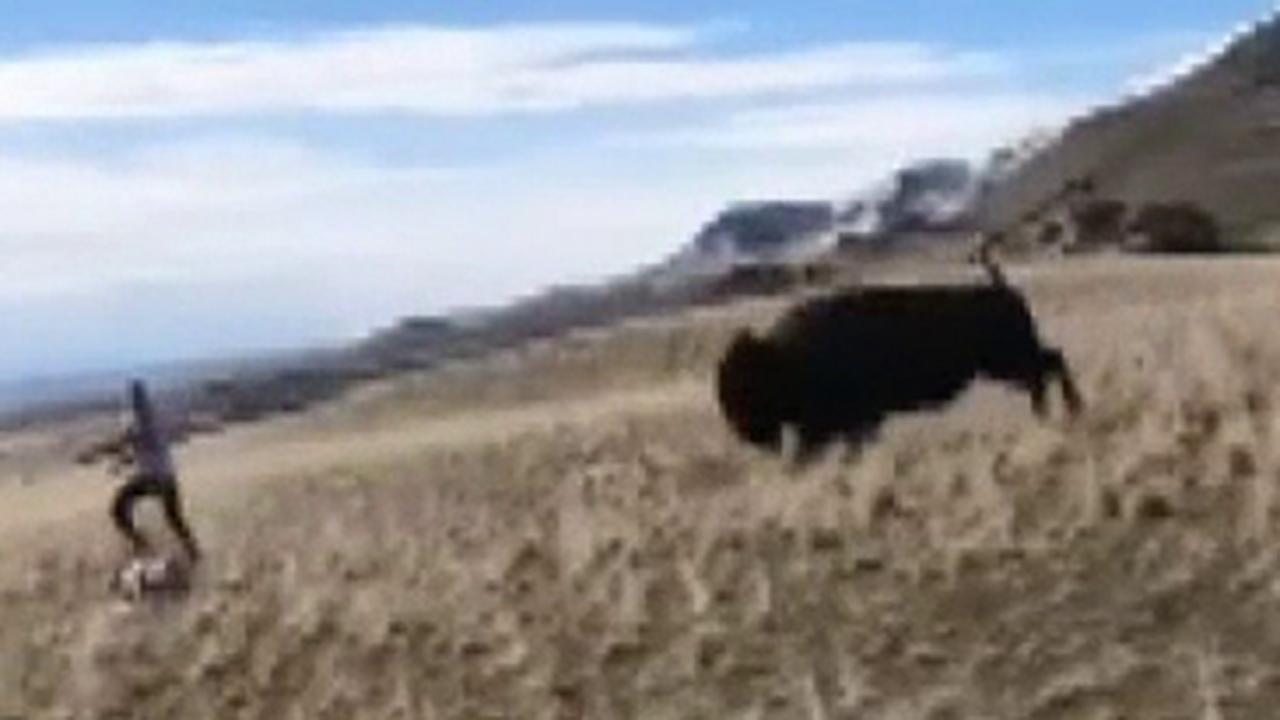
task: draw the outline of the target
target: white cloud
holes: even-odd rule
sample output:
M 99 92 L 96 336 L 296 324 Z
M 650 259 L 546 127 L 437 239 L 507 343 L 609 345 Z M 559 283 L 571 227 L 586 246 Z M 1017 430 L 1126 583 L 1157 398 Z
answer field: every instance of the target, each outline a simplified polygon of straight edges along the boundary
M 683 162 L 639 174 L 634 166 L 587 152 L 465 170 L 387 167 L 357 156 L 310 148 L 286 139 L 224 138 L 142 150 L 122 159 L 89 156 L 0 161 L 0 335 L 13 345 L 0 361 L 0 375 L 52 372 L 221 353 L 255 347 L 285 347 L 355 335 L 403 315 L 500 302 L 554 283 L 592 280 L 654 261 L 671 251 L 726 199 L 751 190 L 787 189 L 815 179 L 811 170 L 695 172 Z
M 899 96 L 728 113 L 722 123 L 629 140 L 642 147 L 616 147 L 606 153 L 588 143 L 529 160 L 500 161 L 489 167 L 453 168 L 388 166 L 357 155 L 308 146 L 286 138 L 222 136 L 147 147 L 120 156 L 0 157 L 0 257 L 5 257 L 6 275 L 0 282 L 0 300 L 103 292 L 136 284 L 196 285 L 312 268 L 304 276 L 318 280 L 317 302 L 326 297 L 324 284 L 342 276 L 347 284 L 371 281 L 386 297 L 378 309 L 400 312 L 493 301 L 548 283 L 624 271 L 672 251 L 726 201 L 766 197 L 837 197 L 881 176 L 902 161 L 932 155 L 976 155 L 1035 126 L 1061 119 L 1073 103 L 1052 97 L 980 94 Z M 710 166 L 691 147 L 735 150 Z
M 1055 124 L 1084 105 L 1082 97 L 1008 92 L 1010 66 L 997 58 L 908 43 L 862 43 L 727 55 L 716 48 L 708 28 L 627 24 L 553 24 L 464 30 L 408 26 L 265 42 L 166 43 L 68 48 L 0 60 L 0 124 L 59 119 L 110 152 L 23 148 L 20 127 L 0 151 L 0 337 L 18 336 L 27 350 L 0 373 L 208 353 L 265 343 L 282 346 L 358 331 L 405 313 L 500 301 L 550 283 L 593 279 L 655 260 L 672 251 L 727 202 L 739 199 L 841 196 L 879 177 L 902 161 L 930 155 L 977 155 L 1034 127 Z M 373 158 L 388 149 L 362 137 L 373 156 L 362 156 L 336 140 L 323 148 L 280 134 L 243 135 L 245 123 L 219 124 L 217 117 L 298 112 L 365 114 L 394 111 L 436 116 L 474 116 L 692 100 L 738 100 L 702 105 L 696 117 L 720 119 L 659 132 L 638 129 L 602 148 L 597 138 L 638 125 L 625 120 L 583 125 L 552 143 L 462 168 L 387 163 Z M 144 130 L 154 118 L 212 116 L 177 141 L 131 149 L 82 119 L 131 118 Z M 289 124 L 254 123 L 279 132 Z
M 620 139 L 621 142 L 722 150 L 818 150 L 846 152 L 851 156 L 906 159 L 933 156 L 977 156 L 1037 128 L 1056 126 L 1085 105 L 1082 97 L 991 92 L 970 92 L 963 94 L 942 93 L 895 95 L 736 112 L 712 124 Z
M 419 308 L 495 299 L 567 276 L 620 270 L 673 245 L 681 235 L 671 230 L 707 208 L 681 199 L 698 196 L 704 204 L 720 185 L 695 194 L 683 189 L 628 187 L 624 169 L 557 168 L 563 156 L 539 166 L 506 165 L 460 170 L 425 167 L 388 167 L 357 157 L 272 138 L 224 138 L 142 150 L 121 161 L 94 157 L 0 160 L 0 254 L 7 270 L 0 282 L 0 300 L 89 293 L 140 283 L 179 285 L 262 275 L 305 267 L 318 268 L 316 296 L 324 295 L 323 283 L 341 274 L 376 280 L 390 269 L 417 268 L 423 280 Z M 474 274 L 473 279 L 456 282 L 458 267 Z
M 717 55 L 707 49 L 708 31 L 697 27 L 610 23 L 565 23 L 468 29 L 410 26 L 273 41 L 175 42 L 73 47 L 0 60 L 0 118 L 9 120 L 207 116 L 318 111 L 348 113 L 400 112 L 444 116 L 556 111 L 591 106 L 706 98 L 738 97 L 835 87 L 929 82 L 994 73 L 1002 68 L 994 58 L 976 53 L 955 53 L 921 44 L 872 42 L 810 47 L 787 52 Z
M 739 198 L 829 196 L 857 186 L 889 167 L 861 156 L 743 158 L 711 168 L 682 153 L 614 151 L 606 154 L 590 146 L 534 159 L 466 169 L 386 166 L 356 155 L 323 150 L 276 137 L 223 137 L 141 149 L 124 157 L 65 156 L 55 159 L 0 159 L 0 252 L 6 272 L 0 280 L 0 308 L 49 306 L 111 294 L 138 287 L 162 287 L 178 308 L 187 292 L 244 285 L 266 311 L 288 298 L 307 298 L 331 316 L 345 318 L 342 333 L 409 312 L 430 312 L 461 305 L 488 304 L 553 283 L 590 280 L 630 270 L 673 251 L 726 202 Z M 118 324 L 104 305 L 101 323 Z M 232 307 L 242 310 L 248 304 L 241 298 Z M 277 278 L 278 296 L 268 292 Z
M 739 199 L 841 196 L 877 178 L 907 158 L 979 152 L 1072 104 L 1052 97 L 918 95 L 729 112 L 722 122 L 602 151 L 587 141 L 530 157 L 465 168 L 389 165 L 351 152 L 310 146 L 285 137 L 218 135 L 108 154 L 0 155 L 0 254 L 7 270 L 0 280 L 0 312 L 29 350 L 9 362 L 19 372 L 204 354 L 255 346 L 282 346 L 355 333 L 403 314 L 498 302 L 552 283 L 589 280 L 629 270 L 671 252 L 727 202 Z M 711 162 L 699 148 L 729 148 Z

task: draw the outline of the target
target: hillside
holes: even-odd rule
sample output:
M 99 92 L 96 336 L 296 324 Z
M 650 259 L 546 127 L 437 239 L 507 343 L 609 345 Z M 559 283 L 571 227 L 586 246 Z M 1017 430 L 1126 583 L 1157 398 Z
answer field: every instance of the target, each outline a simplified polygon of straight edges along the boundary
M 924 159 L 905 165 L 867 189 L 832 188 L 829 199 L 769 199 L 731 202 L 667 257 L 633 273 L 592 286 L 555 288 L 503 306 L 452 317 L 409 317 L 345 347 L 301 352 L 282 358 L 146 371 L 148 378 L 174 373 L 195 381 L 176 385 L 167 400 L 177 414 L 213 416 L 225 423 L 250 421 L 284 412 L 297 412 L 341 395 L 354 385 L 463 359 L 473 359 L 575 329 L 606 326 L 625 319 L 663 315 L 683 309 L 855 278 L 888 261 L 963 256 L 973 231 L 1020 235 L 1007 249 L 1029 255 L 1122 250 L 1280 250 L 1280 207 L 1273 200 L 1280 188 L 1280 22 L 1278 15 L 1245 32 L 1210 62 L 1167 85 L 1089 113 L 1075 120 L 1059 136 L 1040 134 L 995 149 L 986 163 L 975 165 L 960 160 Z M 124 375 L 115 372 L 88 382 L 72 379 L 0 387 L 0 427 L 22 426 L 99 411 L 109 407 Z M 1210 242 L 1186 241 L 1186 214 L 1157 218 L 1175 241 L 1131 242 L 1141 211 L 1152 203 L 1174 203 L 1202 211 L 1210 224 Z M 14 418 L 14 407 L 30 410 Z
M 1023 396 L 982 384 L 944 412 L 895 418 L 863 455 L 833 454 L 804 472 L 745 448 L 728 435 L 711 399 L 709 371 L 737 326 L 768 323 L 787 304 L 779 299 L 742 302 L 541 341 L 487 358 L 380 381 L 310 411 L 195 439 L 179 452 L 193 519 L 211 554 L 192 596 L 175 605 L 121 607 L 106 593 L 103 581 L 120 556 L 103 512 L 112 484 L 97 470 L 50 464 L 30 468 L 22 484 L 6 482 L 6 460 L 0 465 L 0 716 L 114 718 L 626 718 L 1271 718 L 1280 699 L 1280 494 L 1280 343 L 1272 330 L 1280 300 L 1280 263 L 1272 260 L 1089 258 L 1011 268 L 1011 280 L 1026 289 L 1047 340 L 1064 347 L 1090 404 L 1077 422 L 1034 422 Z
M 317 368 L 237 380 L 225 388 L 248 418 L 333 397 L 353 383 L 451 359 L 470 358 L 576 328 L 602 326 L 627 318 L 656 315 L 763 291 L 775 292 L 806 284 L 814 276 L 782 270 L 751 270 L 751 266 L 827 265 L 816 277 L 857 277 L 874 264 L 914 256 L 960 256 L 971 231 L 1022 232 L 1033 253 L 1127 250 L 1280 250 L 1280 207 L 1273 201 L 1280 189 L 1280 127 L 1274 118 L 1280 107 L 1280 16 L 1260 23 L 1202 66 L 1164 86 L 1092 112 L 1074 121 L 1057 138 L 1041 137 L 996 152 L 982 168 L 952 160 L 924 160 L 904 166 L 877 185 L 855 193 L 833 188 L 833 200 L 767 200 L 732 204 L 698 230 L 671 258 L 624 278 L 592 288 L 559 289 L 484 315 L 481 323 L 453 332 L 420 334 L 409 320 Z M 1155 238 L 1133 243 L 1147 209 L 1165 210 L 1175 208 L 1146 232 Z M 1182 207 L 1201 214 L 1209 225 L 1207 242 L 1198 242 L 1193 213 L 1190 232 Z
M 1280 207 L 1273 201 L 1280 188 L 1280 130 L 1275 114 L 1280 106 L 1280 16 L 1266 20 L 1231 44 L 1221 55 L 1183 77 L 1148 94 L 1094 112 L 1072 122 L 1059 139 L 1043 149 L 996 188 L 985 204 L 986 222 L 991 229 L 1004 229 L 1036 213 L 1071 181 L 1089 177 L 1097 195 L 1135 205 L 1156 201 L 1194 202 L 1214 215 L 1233 244 L 1246 247 L 1275 246 L 1280 239 Z
M 931 252 L 921 238 L 932 235 L 949 245 L 973 226 L 972 209 L 983 174 L 960 161 L 927 160 L 899 170 L 885 183 L 844 201 L 763 201 L 732 204 L 697 231 L 691 240 L 664 261 L 594 286 L 553 288 L 501 307 L 468 313 L 463 317 L 418 317 L 405 319 L 341 350 L 299 355 L 294 362 L 229 374 L 198 386 L 174 401 L 184 412 L 212 414 L 227 422 L 238 422 L 305 408 L 337 396 L 355 384 L 457 360 L 474 359 L 574 330 L 606 326 L 628 319 L 657 316 L 746 297 L 776 294 L 807 286 L 822 286 L 860 273 L 863 265 L 898 255 L 917 257 Z M 864 248 L 874 250 L 875 258 L 857 253 Z
M 191 435 L 176 449 L 186 502 L 208 556 L 188 596 L 127 605 L 106 588 L 124 553 L 105 512 L 119 480 L 74 460 L 80 449 L 118 428 L 113 406 L 96 398 L 18 416 L 0 434 L 0 720 L 643 718 L 930 720 L 1273 719 L 1280 696 L 1280 256 L 1129 256 L 1127 211 L 1154 203 L 1185 203 L 1208 212 L 1236 250 L 1280 243 L 1280 124 L 1280 18 L 1260 24 L 1212 61 L 1156 92 L 1081 117 L 1061 134 L 994 157 L 985 168 L 945 159 L 915 162 L 859 193 L 833 188 L 832 199 L 732 202 L 667 259 L 597 286 L 553 288 L 505 307 L 403 319 L 352 344 L 255 362 L 175 368 L 162 400 L 180 418 L 216 417 L 218 432 Z M 981 381 L 940 411 L 896 416 L 859 453 L 837 449 L 803 469 L 745 446 L 729 433 L 713 399 L 714 366 L 740 327 L 766 327 L 793 303 L 833 285 L 970 282 L 985 275 L 965 261 L 974 230 L 1021 231 L 1038 242 L 1059 219 L 1105 228 L 1106 243 L 1054 242 L 1003 257 L 1011 284 L 1024 290 L 1046 343 L 1063 348 L 1087 403 L 1081 416 L 1035 418 L 1024 395 Z M 142 524 L 162 535 L 157 509 L 142 507 Z M 23 403 L 50 389 L 30 386 L 7 391 Z M 86 378 L 95 396 L 122 378 Z

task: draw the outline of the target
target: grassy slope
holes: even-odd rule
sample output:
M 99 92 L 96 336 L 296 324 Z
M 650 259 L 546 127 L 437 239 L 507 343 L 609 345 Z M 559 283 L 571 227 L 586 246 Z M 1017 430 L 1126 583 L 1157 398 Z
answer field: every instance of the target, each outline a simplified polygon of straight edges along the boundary
M 1005 227 L 1061 189 L 1068 180 L 1089 175 L 1097 181 L 1099 194 L 1137 204 L 1153 201 L 1194 201 L 1216 214 L 1230 242 L 1243 249 L 1274 249 L 1280 246 L 1280 218 L 1273 200 L 1280 185 L 1280 166 L 1273 159 L 1280 148 L 1280 129 L 1273 120 L 1278 96 L 1274 68 L 1280 41 L 1280 21 L 1272 20 L 1238 42 L 1228 54 L 1162 92 L 1081 118 L 1069 127 L 1063 137 L 996 191 L 989 207 L 991 227 Z
M 1121 261 L 1108 258 L 1013 273 L 1027 287 L 1047 338 L 1066 347 L 1092 405 L 1077 423 L 1032 423 L 1024 398 L 981 386 L 944 414 L 899 419 L 862 457 L 833 456 L 802 474 L 733 443 L 710 403 L 708 370 L 736 323 L 768 321 L 777 305 L 747 305 L 574 337 L 427 378 L 397 380 L 306 415 L 199 440 L 183 452 L 195 522 L 213 552 L 199 590 L 179 607 L 122 609 L 107 598 L 102 583 L 118 552 L 100 514 L 110 484 L 50 468 L 24 485 L 0 485 L 0 615 L 0 716 L 205 718 L 766 717 L 933 718 L 1272 717 L 1280 697 L 1279 429 L 1274 419 L 1280 402 L 1280 264 L 1268 261 Z

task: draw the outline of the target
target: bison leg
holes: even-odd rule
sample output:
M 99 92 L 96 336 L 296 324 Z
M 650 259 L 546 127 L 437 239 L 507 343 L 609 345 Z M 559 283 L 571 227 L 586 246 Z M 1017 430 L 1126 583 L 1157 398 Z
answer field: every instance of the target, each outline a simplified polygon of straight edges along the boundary
M 1073 375 L 1069 369 L 1065 367 L 1059 377 L 1063 393 L 1069 412 L 1074 415 L 1079 413 L 1083 408 L 1083 401 L 1076 384 Z
M 804 465 L 816 459 L 823 449 L 829 445 L 833 438 L 833 434 L 827 428 L 803 425 L 798 425 L 796 429 L 796 440 L 794 456 L 794 460 L 797 465 Z
M 1063 396 L 1068 412 L 1072 415 L 1078 414 L 1084 405 L 1071 371 L 1062 352 L 1056 349 L 1048 349 L 1043 352 L 1045 371 L 1039 383 L 1043 385 L 1043 376 L 1049 376 L 1055 379 L 1060 384 Z M 1043 386 L 1041 392 L 1043 395 Z
M 844 442 L 846 457 L 851 458 L 857 457 L 862 451 L 876 436 L 878 429 L 877 423 L 844 431 L 842 437 Z
M 1038 374 L 1027 381 L 1026 385 L 1031 397 L 1032 409 L 1037 416 L 1043 417 L 1046 413 L 1047 408 L 1046 387 L 1046 380 L 1044 374 Z

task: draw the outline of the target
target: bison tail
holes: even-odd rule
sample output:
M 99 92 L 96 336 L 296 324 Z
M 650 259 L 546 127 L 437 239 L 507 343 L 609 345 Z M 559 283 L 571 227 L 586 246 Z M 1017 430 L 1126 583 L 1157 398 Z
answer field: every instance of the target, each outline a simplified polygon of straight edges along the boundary
M 990 247 L 990 243 L 984 243 L 979 247 L 978 254 L 978 260 L 987 272 L 992 284 L 1001 287 L 1008 287 L 1007 279 L 1001 267 L 992 255 Z
M 977 235 L 976 247 L 970 256 L 970 262 L 976 262 L 982 265 L 987 272 L 993 285 L 1007 288 L 1008 284 L 1002 269 L 993 257 L 992 250 L 993 246 L 1002 242 L 1002 234 L 984 234 Z

